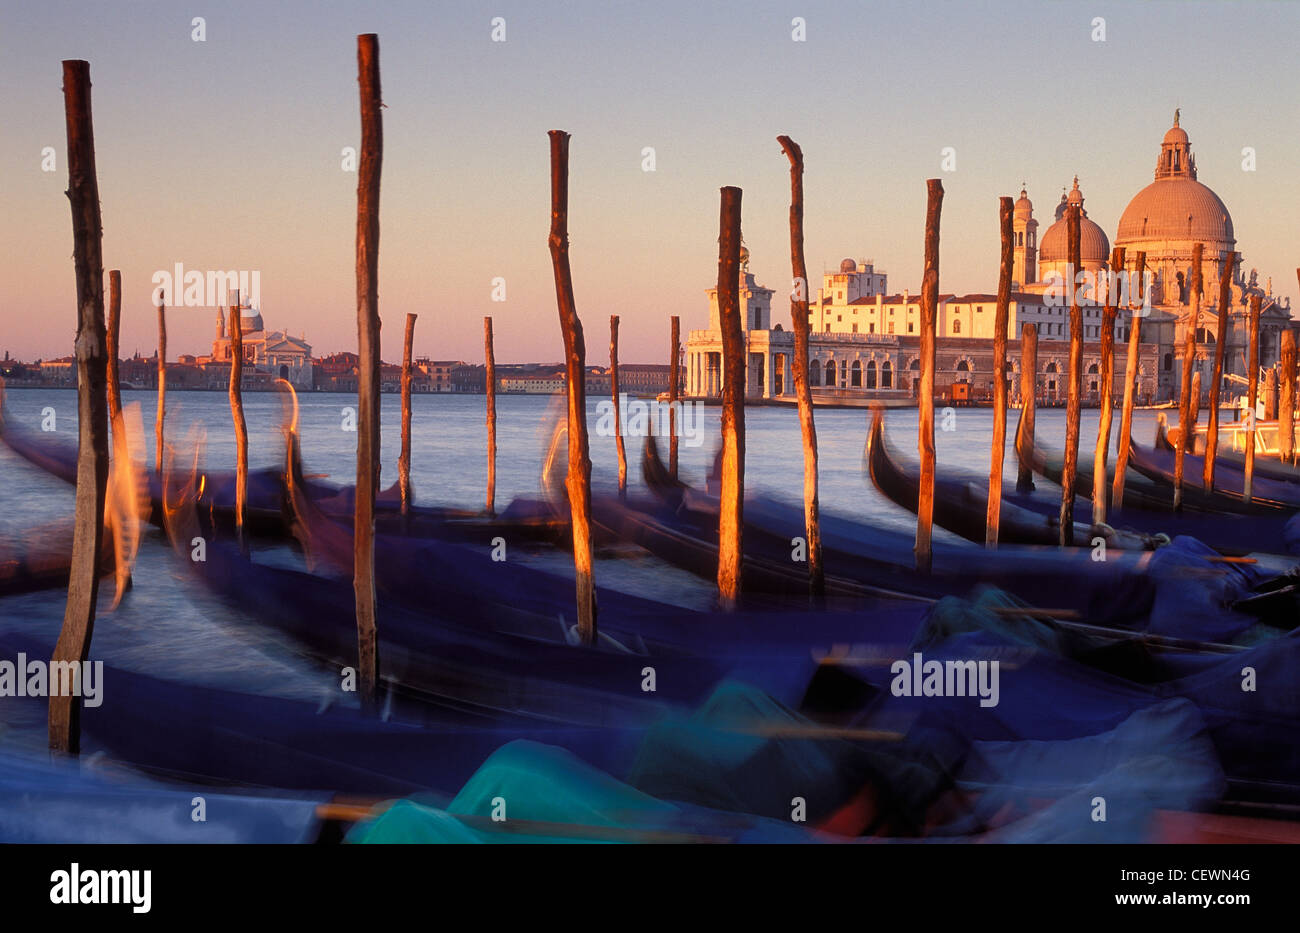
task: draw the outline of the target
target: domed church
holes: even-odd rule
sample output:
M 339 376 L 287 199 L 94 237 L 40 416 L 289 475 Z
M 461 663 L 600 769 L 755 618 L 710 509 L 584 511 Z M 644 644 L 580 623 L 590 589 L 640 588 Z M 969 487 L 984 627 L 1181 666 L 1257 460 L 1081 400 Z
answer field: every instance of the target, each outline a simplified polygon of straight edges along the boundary
M 1209 392 L 1215 349 L 1221 269 L 1226 255 L 1237 248 L 1232 218 L 1222 200 L 1199 179 L 1188 134 L 1180 125 L 1180 115 L 1176 110 L 1173 125 L 1163 137 L 1152 182 L 1135 195 L 1120 216 L 1114 244 L 1126 250 L 1125 266 L 1135 273 L 1138 252 L 1146 252 L 1146 270 L 1149 275 L 1151 313 L 1143 320 L 1142 341 L 1159 344 L 1158 394 L 1168 399 L 1180 391 L 1181 367 L 1186 327 L 1196 328 L 1196 367 L 1201 369 L 1203 384 Z M 1016 288 L 1030 294 L 1043 294 L 1067 275 L 1068 263 L 1065 212 L 1069 205 L 1084 207 L 1077 176 L 1072 191 L 1062 195 L 1053 223 L 1037 243 L 1031 204 L 1023 188 L 1014 212 Z M 1270 368 L 1278 358 L 1281 331 L 1292 326 L 1289 301 L 1273 296 L 1271 285 L 1259 286 L 1256 270 L 1248 268 L 1239 253 L 1230 286 L 1230 315 L 1224 351 L 1224 373 L 1244 374 L 1248 344 L 1249 296 L 1261 295 L 1260 363 Z M 1085 272 L 1108 270 L 1110 245 L 1104 231 L 1083 212 L 1080 226 L 1081 264 Z M 1192 321 L 1191 269 L 1193 246 L 1201 242 L 1203 290 L 1199 320 Z M 1128 339 L 1124 315 L 1117 324 L 1117 340 Z

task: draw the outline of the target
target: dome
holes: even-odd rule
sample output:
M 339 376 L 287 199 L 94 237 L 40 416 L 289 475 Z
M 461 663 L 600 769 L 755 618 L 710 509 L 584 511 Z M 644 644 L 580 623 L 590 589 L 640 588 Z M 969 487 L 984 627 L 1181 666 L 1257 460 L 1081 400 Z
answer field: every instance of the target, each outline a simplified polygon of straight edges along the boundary
M 245 313 L 241 313 L 240 320 L 241 332 L 246 335 L 253 332 L 263 331 L 264 327 L 263 319 L 259 312 L 248 309 L 243 309 Z
M 1109 260 L 1110 247 L 1108 238 L 1100 226 L 1089 219 L 1083 207 L 1084 199 L 1079 188 L 1078 177 L 1074 176 L 1073 190 L 1063 196 L 1057 211 L 1057 219 L 1042 236 L 1039 245 L 1039 260 L 1045 263 L 1069 261 L 1068 250 L 1068 220 L 1065 209 L 1070 206 L 1078 206 L 1081 212 L 1080 221 L 1080 259 L 1082 263 L 1105 263 Z
M 1141 245 L 1155 241 L 1175 244 L 1175 248 L 1200 240 L 1213 251 L 1230 250 L 1235 244 L 1232 221 L 1224 204 L 1212 190 L 1198 181 L 1195 160 L 1186 133 L 1179 125 L 1179 115 L 1176 111 L 1174 124 L 1164 135 L 1153 182 L 1140 191 L 1130 202 L 1121 216 L 1117 232 L 1117 245 Z
M 853 273 L 857 271 L 857 264 L 855 260 L 850 258 L 845 258 L 840 265 L 840 273 Z
M 1235 243 L 1233 224 L 1227 209 L 1221 200 L 1211 189 L 1188 176 L 1172 176 L 1156 180 L 1140 191 L 1130 202 L 1121 216 L 1117 232 L 1117 246 L 1151 240 L 1201 241 L 1213 249 L 1220 245 L 1226 249 Z
M 1103 229 L 1085 216 L 1080 217 L 1080 258 L 1082 263 L 1108 262 L 1110 249 L 1109 241 Z M 1063 217 L 1051 225 L 1043 235 L 1039 243 L 1039 262 L 1068 262 L 1068 239 L 1067 218 Z

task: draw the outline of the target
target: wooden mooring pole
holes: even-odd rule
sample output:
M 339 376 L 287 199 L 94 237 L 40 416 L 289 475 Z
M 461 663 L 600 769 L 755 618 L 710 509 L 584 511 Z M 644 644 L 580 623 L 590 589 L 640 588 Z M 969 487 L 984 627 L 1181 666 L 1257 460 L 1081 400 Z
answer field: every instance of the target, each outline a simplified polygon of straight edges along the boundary
M 400 512 L 404 519 L 408 517 L 412 498 L 410 474 L 411 462 L 411 400 L 413 337 L 417 314 L 407 312 L 404 337 L 401 382 L 401 443 L 398 465 L 400 501 Z
M 487 451 L 486 513 L 490 517 L 495 515 L 496 458 L 497 454 L 496 419 L 496 381 L 494 354 L 493 322 L 491 317 L 484 317 L 486 415 Z
M 671 341 L 670 352 L 670 371 L 669 402 L 670 408 L 669 469 L 670 477 L 675 480 L 678 476 L 678 460 L 679 452 L 678 421 L 680 370 L 680 317 L 675 315 L 670 318 Z
M 1006 456 L 1007 378 L 1007 336 L 1014 257 L 1013 200 L 1009 197 L 1000 197 L 999 202 L 999 220 L 1001 243 L 1000 268 L 994 329 L 993 367 L 994 371 L 993 416 L 993 430 L 986 518 L 986 548 L 997 548 L 1001 507 L 1003 466 Z
M 745 343 L 739 308 L 739 288 L 741 233 L 741 189 L 728 186 L 720 190 L 720 225 L 717 291 L 721 333 L 723 373 L 721 424 L 722 444 L 718 571 L 717 576 L 720 604 L 725 609 L 734 609 L 740 598 L 742 582 L 744 471 L 745 440 L 744 407 L 747 363 Z
M 106 331 L 106 359 L 107 400 L 109 419 L 112 431 L 112 444 L 115 456 L 126 450 L 125 428 L 122 409 L 119 364 L 120 348 L 121 276 L 120 270 L 109 270 L 109 301 Z
M 790 164 L 791 190 L 791 204 L 789 213 L 792 275 L 791 308 L 792 328 L 794 332 L 794 353 L 791 367 L 801 427 L 804 469 L 803 481 L 806 553 L 811 598 L 816 604 L 824 600 L 825 586 L 820 527 L 818 459 L 817 439 L 809 378 L 809 344 L 810 340 L 809 291 L 804 248 L 803 157 L 801 147 L 788 136 L 779 136 L 778 141 Z
M 940 221 L 944 190 L 940 179 L 928 179 L 927 184 L 927 205 L 924 247 L 924 263 L 920 315 L 920 381 L 918 399 L 918 448 L 920 463 L 920 476 L 918 490 L 917 527 L 914 546 L 915 564 L 918 571 L 929 573 L 932 563 L 931 547 L 934 501 L 935 465 L 934 405 L 939 271 Z
M 1237 254 L 1229 250 L 1221 262 L 1215 351 L 1209 395 L 1208 426 L 1203 471 L 1203 486 L 1208 491 L 1213 490 L 1219 425 L 1219 407 L 1224 361 L 1224 345 L 1226 340 L 1231 297 L 1231 285 Z
M 247 428 L 242 401 L 243 348 L 241 304 L 239 291 L 235 290 L 235 300 L 230 309 L 230 322 L 229 326 L 231 359 L 231 366 L 228 393 L 234 431 L 236 450 L 235 519 L 236 537 L 241 551 L 247 551 L 247 545 L 243 531 L 246 510 L 247 488 L 248 454 Z
M 377 703 L 379 668 L 374 553 L 375 501 L 380 469 L 380 340 L 381 322 L 378 306 L 379 208 L 383 150 L 382 103 L 378 36 L 365 33 L 357 37 L 357 51 L 361 131 L 361 148 L 358 175 L 356 242 L 356 291 L 359 359 L 358 394 L 357 467 L 354 520 L 354 588 L 358 641 L 357 687 L 364 707 L 373 710 Z
M 1147 311 L 1145 280 L 1145 252 L 1137 252 L 1135 270 L 1129 281 L 1128 296 L 1129 325 L 1128 344 L 1125 371 L 1125 384 L 1122 413 L 1111 505 L 1114 510 L 1122 509 L 1127 467 L 1130 454 L 1133 409 L 1137 387 L 1141 330 L 1141 322 Z M 1133 281 L 1138 282 L 1139 296 L 1136 309 L 1133 303 Z
M 1261 311 L 1261 299 L 1259 295 L 1252 295 L 1250 299 L 1248 373 L 1248 411 L 1246 416 L 1249 424 L 1246 440 L 1243 498 L 1246 503 L 1251 503 L 1257 427 L 1258 382 L 1259 364 L 1259 323 Z
M 1279 457 L 1284 464 L 1293 462 L 1295 454 L 1295 442 L 1294 421 L 1296 402 L 1296 375 L 1297 355 L 1295 331 L 1288 328 L 1282 331 L 1281 338 L 1280 365 L 1280 393 L 1278 411 L 1279 437 Z
M 63 61 L 67 148 L 77 302 L 77 326 L 75 348 L 78 379 L 79 440 L 73 541 L 67 599 L 62 626 L 51 660 L 51 671 L 58 665 L 82 664 L 88 657 L 95 619 L 109 460 L 108 452 L 106 334 L 103 293 L 102 227 L 95 158 L 89 65 L 84 61 Z M 47 740 L 53 752 L 75 756 L 79 753 L 82 700 L 78 691 L 50 691 Z
M 1025 493 L 1035 490 L 1031 461 L 1031 457 L 1035 442 L 1035 412 L 1037 377 L 1037 330 L 1033 324 L 1025 322 L 1022 326 L 1021 345 L 1021 413 L 1017 429 L 1016 446 L 1019 464 L 1016 486 L 1017 492 Z
M 548 243 L 552 259 L 559 317 L 565 350 L 568 411 L 568 468 L 565 483 L 570 504 L 572 544 L 574 552 L 578 634 L 583 644 L 594 645 L 597 637 L 597 614 L 590 518 L 591 508 L 590 463 L 585 398 L 585 341 L 573 294 L 567 226 L 569 133 L 553 129 L 549 132 L 551 183 L 551 225 Z
M 1067 244 L 1070 275 L 1070 339 L 1068 373 L 1066 437 L 1062 475 L 1062 491 L 1059 515 L 1059 543 L 1063 547 L 1073 543 L 1073 516 L 1078 455 L 1081 406 L 1083 324 L 1082 313 L 1078 303 L 1078 277 L 1081 267 L 1080 229 L 1081 207 L 1072 204 L 1067 210 Z
M 166 306 L 165 301 L 160 300 L 158 307 L 158 340 L 156 374 L 157 384 L 157 400 L 155 424 L 155 473 L 161 478 L 165 437 L 166 393 L 166 359 L 167 351 Z
M 1182 507 L 1182 488 L 1184 465 L 1184 453 L 1189 447 L 1194 431 L 1194 422 L 1192 418 L 1192 381 L 1196 350 L 1195 340 L 1199 319 L 1202 288 L 1202 267 L 1203 243 L 1194 243 L 1190 286 L 1192 302 L 1190 316 L 1184 327 L 1184 350 L 1181 374 L 1179 417 L 1179 438 L 1176 447 L 1173 501 L 1175 510 L 1180 511 Z
M 1107 522 L 1109 487 L 1107 476 L 1107 463 L 1111 438 L 1113 408 L 1114 341 L 1117 312 L 1117 293 L 1120 288 L 1119 274 L 1114 270 L 1124 270 L 1125 249 L 1117 246 L 1112 253 L 1100 334 L 1099 413 L 1098 435 L 1094 453 L 1092 493 L 1093 523 L 1099 524 Z
M 620 392 L 618 369 L 618 333 L 620 319 L 618 315 L 610 315 L 610 360 L 611 390 L 618 469 L 618 490 L 620 498 L 626 498 L 627 476 L 627 463 L 624 437 L 622 432 Z

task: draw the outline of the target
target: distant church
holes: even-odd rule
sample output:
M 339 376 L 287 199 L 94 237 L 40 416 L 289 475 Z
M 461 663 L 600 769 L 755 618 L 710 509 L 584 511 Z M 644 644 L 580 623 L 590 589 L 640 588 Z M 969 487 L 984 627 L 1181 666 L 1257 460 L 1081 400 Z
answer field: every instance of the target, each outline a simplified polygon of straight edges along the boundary
M 272 378 L 283 378 L 298 390 L 311 390 L 313 386 L 313 365 L 310 345 L 300 338 L 295 338 L 283 331 L 265 332 L 263 318 L 259 311 L 243 303 L 239 310 L 244 362 L 267 374 Z M 231 361 L 231 339 L 228 335 L 223 310 L 218 308 L 211 360 L 218 363 Z
M 1149 315 L 1143 319 L 1136 382 L 1139 400 L 1152 401 L 1174 398 L 1180 390 L 1185 328 L 1196 328 L 1195 364 L 1209 393 L 1214 359 L 1221 261 L 1236 245 L 1231 217 L 1217 194 L 1199 182 L 1190 144 L 1177 115 L 1163 139 L 1153 182 L 1138 192 L 1121 215 L 1115 243 L 1126 249 L 1126 271 L 1135 272 L 1138 251 L 1146 252 L 1145 270 L 1151 278 Z M 823 273 L 823 286 L 810 302 L 810 382 L 820 401 L 914 396 L 919 369 L 920 293 L 888 294 L 886 275 L 869 262 L 845 259 L 836 271 Z M 1040 337 L 1038 395 L 1049 402 L 1064 396 L 1069 328 L 1066 210 L 1074 204 L 1080 208 L 1081 271 L 1094 274 L 1109 271 L 1111 244 L 1102 227 L 1088 217 L 1077 177 L 1056 208 L 1054 220 L 1040 238 L 1032 204 L 1023 187 L 1013 209 L 1013 284 L 1008 328 L 1012 397 L 1019 395 L 1019 337 L 1023 324 L 1033 325 Z M 936 310 L 938 339 L 936 392 L 956 398 L 986 398 L 991 394 L 995 293 L 940 294 Z M 780 324 L 771 325 L 771 290 L 758 285 L 748 269 L 748 250 L 742 250 L 740 297 L 747 347 L 747 396 L 756 397 L 792 396 L 793 334 Z M 1267 369 L 1278 360 L 1281 332 L 1293 326 L 1289 303 L 1274 296 L 1239 256 L 1230 285 L 1230 317 L 1225 342 L 1224 373 L 1245 374 L 1250 296 L 1261 296 L 1260 364 Z M 709 329 L 690 331 L 686 350 L 687 394 L 714 398 L 721 390 L 721 340 L 716 289 L 709 289 Z M 1099 400 L 1101 306 L 1083 307 L 1084 400 Z M 1202 243 L 1203 292 L 1199 319 L 1192 321 L 1191 266 L 1193 243 Z M 1114 395 L 1123 394 L 1128 315 L 1117 319 Z
M 1187 327 L 1196 331 L 1194 371 L 1201 370 L 1203 386 L 1209 391 L 1215 352 L 1221 267 L 1226 255 L 1237 248 L 1230 212 L 1214 191 L 1197 180 L 1197 169 L 1188 136 L 1175 112 L 1174 123 L 1163 138 L 1153 181 L 1134 196 L 1120 217 L 1114 246 L 1125 248 L 1125 270 L 1136 274 L 1137 252 L 1146 252 L 1145 270 L 1153 276 L 1150 316 L 1142 320 L 1142 339 L 1160 345 L 1158 384 L 1161 397 L 1173 397 L 1181 391 L 1182 362 Z M 1068 266 L 1066 209 L 1074 204 L 1081 208 L 1080 239 L 1082 271 L 1094 273 L 1110 269 L 1110 245 L 1103 228 L 1087 217 L 1076 175 L 1072 191 L 1063 195 L 1055 211 L 1055 220 L 1038 241 L 1033 206 L 1023 188 L 1014 208 L 1014 289 L 1039 296 L 1054 286 L 1059 289 Z M 1273 296 L 1270 282 L 1261 288 L 1256 270 L 1247 268 L 1240 254 L 1231 278 L 1229 318 L 1224 350 L 1224 373 L 1244 374 L 1248 340 L 1249 302 L 1252 295 L 1261 296 L 1260 365 L 1268 368 L 1278 360 L 1281 332 L 1291 326 L 1290 303 Z M 1068 307 L 1050 306 L 1020 318 L 1034 323 L 1042 337 L 1069 339 Z M 1193 245 L 1202 243 L 1202 289 L 1200 318 L 1192 321 L 1191 268 Z M 1085 340 L 1099 337 L 1099 309 L 1086 309 Z M 1117 329 L 1117 340 L 1127 340 L 1122 314 Z

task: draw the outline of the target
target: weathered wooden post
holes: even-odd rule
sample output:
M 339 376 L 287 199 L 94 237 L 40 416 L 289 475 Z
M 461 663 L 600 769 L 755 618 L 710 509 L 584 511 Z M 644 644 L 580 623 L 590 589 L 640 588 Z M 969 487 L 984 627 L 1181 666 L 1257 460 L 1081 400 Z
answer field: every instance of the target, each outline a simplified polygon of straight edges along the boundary
M 1128 290 L 1129 329 L 1125 374 L 1125 386 L 1116 464 L 1112 495 L 1112 508 L 1117 511 L 1122 508 L 1126 474 L 1130 451 L 1133 407 L 1137 386 L 1141 329 L 1141 321 L 1146 312 L 1145 264 L 1146 252 L 1136 253 L 1135 279 L 1131 278 Z M 1133 307 L 1132 281 L 1137 281 L 1140 292 L 1137 309 Z
M 155 473 L 161 478 L 165 433 L 166 395 L 166 357 L 167 353 L 166 310 L 165 300 L 160 300 L 158 307 L 158 326 L 159 336 L 156 373 L 157 383 L 157 404 L 155 426 Z
M 620 392 L 618 370 L 618 332 L 620 319 L 618 315 L 610 315 L 610 361 L 611 389 L 618 468 L 618 490 L 621 498 L 626 498 L 627 474 L 627 466 L 624 437 L 622 432 Z
M 1265 372 L 1265 413 L 1264 420 L 1273 422 L 1277 419 L 1279 388 L 1277 363 Z
M 131 583 L 129 547 L 126 543 L 126 514 L 137 507 L 133 497 L 127 500 L 125 482 L 120 478 L 131 473 L 127 464 L 130 458 L 130 452 L 121 400 L 119 361 L 120 351 L 121 270 L 109 270 L 109 306 L 106 332 L 107 376 L 107 401 L 111 434 L 112 454 L 115 468 L 112 473 L 116 503 L 110 500 L 109 509 L 113 513 L 115 560 L 118 601 Z
M 568 466 L 566 482 L 571 514 L 571 531 L 575 566 L 578 632 L 583 644 L 594 645 L 597 637 L 597 614 L 590 521 L 590 464 L 585 399 L 585 342 L 573 295 L 567 226 L 569 133 L 553 129 L 549 132 L 551 165 L 551 228 L 548 242 L 552 259 L 560 323 L 565 348 L 568 409 Z
M 721 187 L 719 251 L 717 289 L 722 345 L 722 409 L 721 414 L 722 466 L 719 524 L 719 554 L 717 579 L 721 606 L 725 609 L 734 609 L 741 594 L 742 568 L 745 433 L 744 412 L 747 360 L 739 308 L 739 291 L 741 223 L 741 188 Z
M 1107 461 L 1110 444 L 1113 413 L 1114 336 L 1117 311 L 1116 293 L 1121 289 L 1117 271 L 1124 268 L 1125 248 L 1118 247 L 1112 250 L 1110 273 L 1107 277 L 1107 289 L 1100 334 L 1099 419 L 1098 435 L 1094 455 L 1092 493 L 1093 507 L 1093 524 L 1107 522 L 1107 498 L 1110 491 L 1107 475 Z
M 1072 204 L 1067 211 L 1067 243 L 1070 277 L 1070 337 L 1066 435 L 1062 481 L 1062 495 L 1059 516 L 1060 545 L 1064 547 L 1073 543 L 1073 520 L 1081 406 L 1083 322 L 1081 309 L 1078 304 L 1078 277 L 1081 266 L 1080 227 L 1081 207 Z
M 108 415 L 111 427 L 114 455 L 125 449 L 125 429 L 122 410 L 119 366 L 120 344 L 121 276 L 120 270 L 109 270 L 109 302 L 106 333 L 107 366 L 106 370 Z
M 999 202 L 999 216 L 1001 240 L 1000 269 L 994 330 L 994 360 L 993 431 L 986 519 L 986 548 L 997 548 L 1001 507 L 1003 467 L 1005 456 L 1007 401 L 1007 335 L 1014 256 L 1013 201 L 1011 197 L 1000 197 Z
M 1017 430 L 1016 444 L 1019 466 L 1016 487 L 1018 492 L 1025 493 L 1035 489 L 1030 458 L 1034 447 L 1037 370 L 1037 331 L 1033 324 L 1026 323 L 1022 326 L 1021 349 L 1021 400 L 1022 408 Z
M 790 227 L 792 273 L 791 311 L 794 346 L 792 373 L 801 427 L 804 468 L 804 503 L 807 556 L 811 598 L 816 602 L 823 600 L 825 588 L 820 528 L 818 460 L 817 440 L 809 376 L 809 291 L 804 250 L 803 211 L 803 158 L 801 148 L 787 135 L 777 138 L 790 164 L 791 188 Z
M 941 208 L 944 190 L 940 179 L 928 179 L 927 184 L 927 205 L 920 324 L 920 388 L 918 398 L 918 447 L 920 462 L 920 476 L 918 490 L 917 526 L 914 548 L 916 569 L 928 574 L 932 561 L 931 545 L 934 499 L 935 459 L 934 422 L 934 389 L 935 383 L 940 227 Z
M 1197 427 L 1199 420 L 1199 413 L 1204 390 L 1201 371 L 1199 367 L 1193 374 L 1190 407 L 1189 433 L 1187 437 L 1186 451 L 1193 454 Z
M 1213 489 L 1214 483 L 1216 450 L 1218 441 L 1219 405 L 1223 371 L 1224 353 L 1231 296 L 1231 283 L 1237 255 L 1234 251 L 1228 251 L 1221 264 L 1216 341 L 1209 399 L 1207 438 L 1204 458 L 1203 485 L 1207 491 Z
M 380 433 L 380 339 L 381 321 L 378 308 L 379 201 L 383 151 L 382 102 L 378 38 L 376 34 L 362 34 L 357 38 L 361 139 L 358 185 L 356 240 L 356 293 L 359 342 L 357 464 L 354 521 L 354 588 L 358 635 L 358 692 L 365 707 L 373 709 L 377 700 L 379 660 L 378 653 L 374 550 L 374 520 L 376 492 L 379 480 Z
M 497 447 L 496 432 L 496 381 L 494 355 L 493 321 L 491 317 L 484 317 L 484 324 L 487 454 L 486 513 L 490 517 L 495 515 L 495 488 Z
M 680 359 L 680 317 L 675 315 L 670 318 L 671 340 L 669 399 L 670 411 L 669 466 L 670 477 L 675 480 L 678 475 L 678 427 L 677 422 L 679 405 Z
M 1192 311 L 1185 325 L 1183 362 L 1179 414 L 1179 440 L 1176 446 L 1174 486 L 1174 507 L 1176 511 L 1181 510 L 1184 454 L 1190 445 L 1194 430 L 1194 422 L 1191 418 L 1192 404 L 1192 375 L 1196 352 L 1195 347 L 1195 338 L 1199 320 L 1202 286 L 1202 265 L 1203 244 L 1197 242 L 1193 247 L 1191 279 Z
M 408 312 L 406 320 L 401 381 L 401 443 L 398 465 L 401 515 L 405 518 L 409 515 L 411 500 L 410 466 L 411 462 L 411 399 L 413 334 L 418 314 Z
M 1280 392 L 1278 416 L 1279 430 L 1279 457 L 1284 464 L 1294 461 L 1295 449 L 1294 423 L 1296 394 L 1296 376 L 1297 354 L 1295 332 L 1289 328 L 1282 331 L 1281 338 L 1280 365 Z
M 248 546 L 243 533 L 247 494 L 248 451 L 247 428 L 242 402 L 243 349 L 241 305 L 239 291 L 235 290 L 235 302 L 230 309 L 230 332 L 231 366 L 228 393 L 234 429 L 236 452 L 235 516 L 236 536 L 241 550 L 246 551 Z
M 1255 459 L 1259 358 L 1259 322 L 1261 311 L 1261 299 L 1259 295 L 1252 295 L 1250 299 L 1248 372 L 1248 428 L 1246 440 L 1243 498 L 1246 503 L 1251 503 L 1254 463 Z
M 63 61 L 69 190 L 74 238 L 74 263 L 78 310 L 75 349 L 78 379 L 79 440 L 73 542 L 67 601 L 62 626 L 51 660 L 51 670 L 64 670 L 68 664 L 80 666 L 87 658 L 94 627 L 108 470 L 106 334 L 103 296 L 102 227 L 95 158 L 89 65 L 84 61 Z M 81 697 L 72 691 L 49 691 L 48 742 L 55 753 L 78 755 L 80 746 Z

